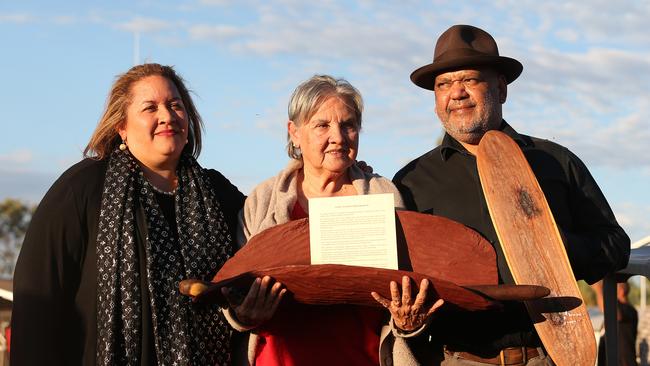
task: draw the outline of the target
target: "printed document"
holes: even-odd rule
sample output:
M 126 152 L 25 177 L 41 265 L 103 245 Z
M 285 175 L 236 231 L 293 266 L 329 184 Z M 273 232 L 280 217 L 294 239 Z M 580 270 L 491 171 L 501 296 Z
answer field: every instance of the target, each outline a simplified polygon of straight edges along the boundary
M 392 269 L 398 269 L 394 204 L 393 193 L 383 194 L 314 198 L 309 200 L 310 246 L 312 264 L 340 264 Z

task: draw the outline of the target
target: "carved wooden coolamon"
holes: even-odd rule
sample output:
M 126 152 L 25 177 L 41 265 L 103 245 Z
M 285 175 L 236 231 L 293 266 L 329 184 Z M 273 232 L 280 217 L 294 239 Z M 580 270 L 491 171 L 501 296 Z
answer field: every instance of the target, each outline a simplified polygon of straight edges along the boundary
M 310 265 L 309 226 L 308 219 L 297 220 L 273 227 L 256 235 L 221 268 L 210 284 L 190 280 L 181 282 L 181 292 L 194 296 L 197 301 L 224 301 L 219 290 L 223 285 L 247 288 L 256 277 L 268 275 L 283 283 L 296 301 L 308 304 L 351 304 L 371 306 L 380 306 L 370 295 L 371 290 L 389 298 L 389 281 L 401 282 L 402 275 L 407 275 L 413 279 L 412 285 L 416 290 L 421 279 L 428 278 L 432 285 L 432 300 L 443 298 L 450 308 L 474 311 L 492 309 L 500 305 L 496 300 L 514 300 L 540 298 L 548 293 L 547 289 L 537 286 L 497 286 L 498 278 L 494 248 L 481 235 L 459 223 L 445 218 L 413 212 L 398 211 L 396 215 L 399 271 L 364 267 L 327 264 L 321 265 Z

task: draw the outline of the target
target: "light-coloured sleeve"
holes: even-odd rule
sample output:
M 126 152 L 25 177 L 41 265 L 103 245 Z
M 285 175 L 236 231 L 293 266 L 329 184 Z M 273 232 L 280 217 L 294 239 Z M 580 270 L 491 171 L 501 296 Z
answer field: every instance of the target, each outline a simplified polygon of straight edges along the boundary
M 424 324 L 419 328 L 414 331 L 410 332 L 405 332 L 400 329 L 396 326 L 395 326 L 393 317 L 391 316 L 389 323 L 389 326 L 393 335 L 400 338 L 411 338 L 416 337 L 420 335 L 427 329 L 430 322 L 431 321 L 429 321 Z
M 234 313 L 234 311 L 229 307 L 225 307 L 227 308 L 221 308 L 221 310 L 229 324 L 236 330 L 240 332 L 245 332 L 255 328 L 254 326 L 250 326 L 243 324 L 239 321 Z
M 395 336 L 389 325 L 386 325 L 381 328 L 380 339 L 379 356 L 380 366 L 420 366 L 420 363 L 415 356 L 405 338 Z
M 247 198 L 242 209 L 239 214 L 238 220 L 237 239 L 237 243 L 241 249 L 249 239 L 267 227 L 276 225 L 273 219 L 275 216 L 271 202 L 274 198 L 276 177 L 267 180 L 255 187 L 251 193 Z

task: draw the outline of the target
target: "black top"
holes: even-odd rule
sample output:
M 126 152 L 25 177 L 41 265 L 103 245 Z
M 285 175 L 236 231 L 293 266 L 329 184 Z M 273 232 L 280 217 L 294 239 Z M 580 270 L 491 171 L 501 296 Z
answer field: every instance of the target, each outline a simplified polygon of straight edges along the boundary
M 11 363 L 17 365 L 94 365 L 96 361 L 97 326 L 96 305 L 97 275 L 96 242 L 104 178 L 108 162 L 86 159 L 69 168 L 53 185 L 42 200 L 32 219 L 17 262 L 14 277 L 14 303 L 12 321 Z M 235 237 L 238 211 L 243 207 L 245 196 L 221 174 L 214 170 L 208 170 L 212 183 L 233 238 Z M 151 324 L 144 260 L 141 267 L 142 311 L 142 353 L 141 364 L 147 365 L 155 363 L 153 334 Z M 156 195 L 167 217 L 174 217 L 173 202 L 162 195 Z M 139 255 L 144 255 L 144 248 L 139 248 Z
M 522 150 L 540 184 L 562 235 L 570 262 L 577 279 L 583 279 L 590 283 L 596 282 L 609 272 L 624 268 L 627 264 L 630 251 L 630 240 L 617 222 L 612 211 L 598 186 L 581 160 L 567 149 L 553 142 L 519 134 L 504 121 L 500 129 L 515 140 Z M 476 159 L 457 141 L 446 133 L 441 145 L 412 161 L 395 175 L 393 180 L 402 195 L 408 209 L 446 217 L 464 224 L 482 234 L 495 248 L 497 254 L 500 282 L 513 283 L 493 226 L 482 190 L 476 164 Z M 540 340 L 534 335 L 532 324 L 521 303 L 509 303 L 503 313 L 486 313 L 463 315 L 463 319 L 455 319 L 452 328 L 458 331 L 457 340 L 453 334 L 446 343 L 457 343 L 465 348 L 499 349 L 507 346 L 538 345 Z

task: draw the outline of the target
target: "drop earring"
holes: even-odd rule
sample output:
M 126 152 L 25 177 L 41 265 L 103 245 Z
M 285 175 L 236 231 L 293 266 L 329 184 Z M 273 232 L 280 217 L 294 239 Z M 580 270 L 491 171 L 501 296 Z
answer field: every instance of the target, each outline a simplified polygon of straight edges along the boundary
M 119 150 L 121 151 L 125 151 L 128 147 L 126 144 L 126 140 L 122 140 L 122 142 L 119 146 Z
M 302 157 L 302 153 L 299 145 L 297 145 L 292 142 L 291 146 L 292 148 L 292 154 L 295 158 L 299 159 Z

